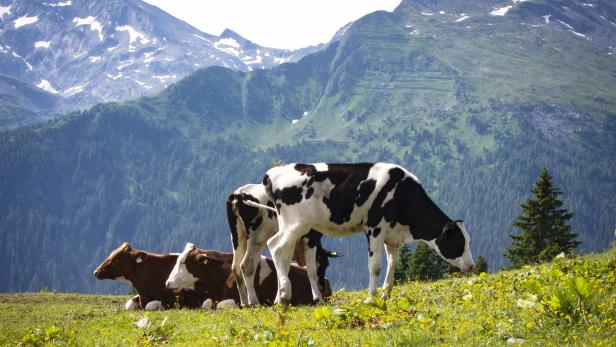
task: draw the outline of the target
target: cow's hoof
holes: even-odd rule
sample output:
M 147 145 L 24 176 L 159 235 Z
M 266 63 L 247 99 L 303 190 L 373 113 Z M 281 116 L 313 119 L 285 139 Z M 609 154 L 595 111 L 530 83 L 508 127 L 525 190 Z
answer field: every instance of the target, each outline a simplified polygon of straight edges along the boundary
M 234 300 L 232 299 L 228 299 L 220 302 L 216 305 L 216 309 L 218 310 L 225 309 L 229 309 L 236 308 L 238 307 Z
M 125 309 L 128 310 L 138 310 L 140 307 L 139 301 L 134 301 L 132 298 L 125 303 Z
M 373 296 L 369 296 L 362 302 L 365 304 L 370 304 L 374 303 L 374 298 Z
M 145 310 L 148 311 L 163 310 L 163 306 L 161 301 L 157 300 L 153 300 L 155 301 L 151 301 L 146 304 Z
M 291 300 L 283 298 L 279 298 L 277 302 L 274 303 L 275 305 L 288 306 L 291 304 Z
M 205 310 L 211 310 L 213 305 L 213 303 L 211 299 L 209 298 L 203 302 L 202 307 Z

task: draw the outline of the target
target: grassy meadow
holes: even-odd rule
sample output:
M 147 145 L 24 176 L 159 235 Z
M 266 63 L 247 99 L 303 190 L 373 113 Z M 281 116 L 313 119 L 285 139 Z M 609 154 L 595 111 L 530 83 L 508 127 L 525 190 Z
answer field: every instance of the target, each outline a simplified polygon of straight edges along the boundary
M 337 291 L 327 305 L 312 307 L 282 307 L 210 311 L 181 309 L 155 312 L 124 311 L 123 304 L 130 296 L 90 295 L 55 293 L 0 294 L 0 345 L 45 346 L 116 346 L 162 344 L 191 346 L 232 345 L 302 346 L 463 345 L 575 345 L 608 346 L 616 343 L 616 247 L 607 252 L 568 259 L 556 259 L 550 263 L 497 273 L 455 277 L 430 283 L 411 282 L 396 286 L 389 300 L 383 301 L 376 299 L 366 303 L 366 291 Z

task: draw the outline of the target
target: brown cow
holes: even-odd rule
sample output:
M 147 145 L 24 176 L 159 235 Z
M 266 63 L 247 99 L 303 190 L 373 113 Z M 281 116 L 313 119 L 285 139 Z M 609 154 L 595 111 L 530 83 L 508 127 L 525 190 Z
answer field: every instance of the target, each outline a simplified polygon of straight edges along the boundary
M 220 301 L 232 298 L 239 306 L 240 300 L 232 268 L 233 254 L 196 248 L 192 243 L 188 243 L 184 251 L 179 257 L 166 283 L 167 287 L 175 292 L 183 290 L 194 290 L 198 292 L 207 291 L 213 301 Z M 261 256 L 255 275 L 255 289 L 260 303 L 266 305 L 273 305 L 277 290 L 277 281 L 274 264 L 271 259 Z M 305 268 L 293 265 L 289 273 L 292 278 L 294 292 L 291 301 L 292 305 L 314 304 L 312 293 L 307 273 Z M 325 298 L 331 294 L 331 289 L 329 281 L 325 278 L 325 287 L 322 294 Z
M 156 254 L 133 249 L 125 242 L 110 254 L 106 260 L 94 271 L 94 275 L 98 280 L 111 279 L 127 281 L 136 289 L 138 295 L 129 300 L 124 307 L 128 309 L 142 308 L 148 310 L 174 307 L 176 303 L 184 307 L 200 307 L 207 295 L 203 292 L 187 291 L 179 292 L 178 297 L 170 290 L 165 287 L 165 282 L 176 262 L 179 254 Z

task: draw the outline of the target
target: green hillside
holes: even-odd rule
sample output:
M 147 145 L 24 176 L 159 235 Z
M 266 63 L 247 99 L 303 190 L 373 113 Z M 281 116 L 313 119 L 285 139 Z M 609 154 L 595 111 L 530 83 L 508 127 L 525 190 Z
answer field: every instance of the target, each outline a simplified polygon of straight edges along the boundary
M 564 193 L 565 208 L 574 213 L 572 223 L 585 251 L 602 250 L 607 246 L 616 224 L 616 61 L 607 45 L 614 29 L 600 18 L 616 12 L 609 1 L 590 8 L 577 1 L 560 1 L 567 11 L 543 1 L 517 2 L 506 17 L 489 15 L 497 1 L 404 1 L 393 13 L 377 12 L 357 20 L 337 43 L 294 64 L 284 64 L 275 69 L 242 73 L 216 67 L 199 71 L 153 97 L 122 104 L 105 104 L 46 124 L 0 133 L 0 263 L 0 291 L 38 290 L 42 287 L 66 291 L 119 292 L 119 287 L 95 281 L 90 271 L 123 241 L 150 251 L 179 251 L 187 241 L 204 248 L 230 250 L 231 244 L 223 206 L 224 198 L 239 185 L 260 180 L 273 161 L 316 162 L 385 161 L 399 163 L 418 175 L 429 195 L 453 218 L 463 219 L 472 239 L 473 255 L 486 257 L 492 270 L 506 264 L 502 255 L 508 247 L 511 225 L 541 168 L 547 167 Z M 365 288 L 368 278 L 363 236 L 325 240 L 325 245 L 346 255 L 333 261 L 328 276 L 336 288 Z M 587 39 L 573 33 L 557 20 L 586 29 Z M 542 25 L 544 11 L 553 11 L 553 21 Z
M 178 309 L 155 312 L 124 311 L 123 304 L 130 296 L 107 296 L 46 293 L 0 294 L 0 345 L 38 346 L 43 345 L 73 346 L 144 345 L 160 343 L 175 345 L 264 345 L 275 346 L 346 345 L 379 346 L 414 345 L 495 345 L 524 344 L 613 346 L 613 335 L 616 328 L 616 248 L 606 253 L 569 259 L 557 259 L 547 264 L 523 268 L 519 270 L 452 278 L 430 283 L 411 282 L 394 287 L 391 299 L 363 303 L 367 292 L 336 292 L 327 304 L 319 307 L 234 309 L 221 311 L 211 311 Z

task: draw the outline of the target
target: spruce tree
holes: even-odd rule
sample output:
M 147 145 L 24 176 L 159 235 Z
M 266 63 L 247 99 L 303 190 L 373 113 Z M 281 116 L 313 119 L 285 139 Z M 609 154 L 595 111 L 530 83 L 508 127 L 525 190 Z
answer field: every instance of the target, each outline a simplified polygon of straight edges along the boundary
M 408 273 L 408 278 L 411 279 L 423 281 L 430 280 L 435 280 L 443 278 L 448 271 L 449 267 L 448 263 L 446 262 L 424 243 L 420 241 L 416 248 L 412 253 L 410 259 Z
M 488 272 L 488 266 L 487 261 L 484 256 L 479 256 L 477 259 L 476 263 L 475 261 L 475 273 L 479 274 L 483 272 Z
M 535 195 L 522 204 L 522 212 L 512 224 L 521 230 L 521 234 L 508 234 L 514 240 L 511 247 L 504 255 L 516 266 L 547 261 L 552 259 L 561 252 L 569 255 L 573 253 L 580 242 L 574 240 L 576 236 L 568 222 L 574 215 L 563 208 L 563 201 L 558 198 L 562 193 L 553 183 L 547 169 L 543 168 L 531 191 Z
M 394 278 L 397 283 L 402 283 L 408 280 L 408 275 L 410 267 L 411 252 L 407 245 L 403 245 L 400 250 L 399 261 L 394 274 Z

